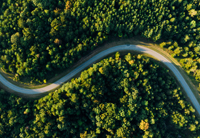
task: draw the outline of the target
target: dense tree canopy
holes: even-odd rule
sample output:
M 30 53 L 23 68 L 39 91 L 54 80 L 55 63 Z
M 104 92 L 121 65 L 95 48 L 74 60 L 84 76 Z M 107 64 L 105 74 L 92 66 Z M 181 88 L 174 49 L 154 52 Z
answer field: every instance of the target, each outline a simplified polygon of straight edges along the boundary
M 42 138 L 53 137 L 53 138 L 60 137 L 79 137 L 84 138 L 88 137 L 99 138 L 105 137 L 110 138 L 134 137 L 143 138 L 153 137 L 158 138 L 169 138 L 184 137 L 188 136 L 197 138 L 200 133 L 199 119 L 195 115 L 195 110 L 185 98 L 179 87 L 177 87 L 175 80 L 169 75 L 167 70 L 161 67 L 156 63 L 152 61 L 148 58 L 141 55 L 133 56 L 129 54 L 122 58 L 117 52 L 115 58 L 112 57 L 105 59 L 86 70 L 82 71 L 80 77 L 72 79 L 71 82 L 67 82 L 59 89 L 38 100 L 26 100 L 6 93 L 1 90 L 0 97 L 0 137 L 4 138 L 9 137 L 38 137 Z
M 149 1 L 145 0 L 141 1 L 137 0 L 128 0 L 126 1 L 118 0 L 36 0 L 1 0 L 0 7 L 0 63 L 5 71 L 14 73 L 20 76 L 28 76 L 35 80 L 37 79 L 42 80 L 53 70 L 58 69 L 64 69 L 69 67 L 78 59 L 112 36 L 115 36 L 124 38 L 139 35 L 157 41 L 162 38 L 170 43 L 161 45 L 167 47 L 174 52 L 173 56 L 179 56 L 184 59 L 189 58 L 195 62 L 199 57 L 200 23 L 199 25 L 200 15 L 200 5 L 197 0 L 155 0 Z M 199 78 L 199 65 L 193 74 Z
M 196 0 L 128 0 L 124 1 L 120 0 L 1 0 L 0 5 L 0 63 L 4 71 L 14 73 L 17 79 L 24 76 L 29 76 L 33 80 L 46 82 L 46 76 L 57 69 L 64 69 L 68 68 L 77 60 L 113 36 L 124 38 L 131 37 L 135 35 L 139 35 L 154 41 L 165 40 L 159 45 L 172 51 L 172 56 L 179 57 L 181 65 L 190 74 L 194 75 L 196 80 L 200 80 L 200 61 L 199 57 L 200 53 L 200 3 Z M 26 100 L 6 93 L 1 89 L 0 94 L 0 137 L 4 138 L 11 137 L 38 137 L 42 138 L 51 137 L 105 137 L 109 138 L 114 137 L 152 137 L 161 138 L 165 137 L 169 138 L 183 136 L 198 137 L 200 133 L 199 119 L 195 115 L 195 110 L 185 99 L 181 91 L 177 86 L 173 78 L 168 74 L 166 69 L 159 67 L 159 65 L 140 55 L 136 56 L 126 55 L 123 59 L 118 52 L 114 58 L 105 59 L 82 72 L 79 78 L 72 79 L 71 82 L 64 84 L 61 88 L 38 100 Z

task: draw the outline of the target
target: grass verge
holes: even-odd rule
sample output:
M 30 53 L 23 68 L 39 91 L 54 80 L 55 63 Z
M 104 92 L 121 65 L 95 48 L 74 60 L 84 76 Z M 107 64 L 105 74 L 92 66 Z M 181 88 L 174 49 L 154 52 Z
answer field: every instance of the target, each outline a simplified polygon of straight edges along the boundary
M 66 75 L 81 64 L 100 52 L 114 46 L 126 44 L 138 45 L 146 47 L 151 49 L 161 54 L 168 59 L 175 65 L 186 81 L 190 87 L 198 101 L 200 104 L 200 97 L 198 89 L 198 83 L 199 82 L 195 81 L 194 77 L 187 74 L 182 68 L 178 61 L 169 54 L 172 51 L 168 51 L 170 50 L 164 48 L 160 48 L 158 44 L 140 36 L 136 36 L 131 38 L 126 39 L 122 38 L 117 38 L 113 37 L 108 40 L 110 41 L 105 41 L 103 44 L 92 51 L 87 54 L 89 55 L 84 56 L 71 67 L 69 69 L 63 70 L 58 70 L 53 73 L 57 75 L 53 76 L 49 75 L 49 79 L 47 79 L 47 83 L 45 84 L 40 85 L 36 84 L 31 84 L 25 80 L 27 79 L 21 79 L 26 81 L 23 81 L 19 81 L 17 82 L 12 80 L 14 76 L 14 74 L 6 73 L 1 70 L 0 73 L 9 81 L 15 85 L 16 85 L 20 87 L 32 89 L 44 87 L 56 81 L 62 77 Z M 154 58 L 154 57 L 147 54 L 141 53 L 142 52 L 127 51 L 126 53 L 138 54 L 139 53 L 149 57 L 152 59 L 153 59 L 158 62 L 159 62 L 160 65 L 166 68 L 166 66 Z M 113 54 L 115 53 L 111 54 L 101 58 L 102 59 L 106 57 L 109 57 L 115 55 Z M 73 77 L 79 77 L 80 73 L 80 72 Z M 171 71 L 170 74 L 171 75 L 174 77 L 175 77 L 173 73 Z M 188 98 L 186 99 L 190 101 L 190 99 Z M 94 63 L 88 66 L 89 67 Z M 25 95 L 21 96 L 24 97 L 24 96 Z

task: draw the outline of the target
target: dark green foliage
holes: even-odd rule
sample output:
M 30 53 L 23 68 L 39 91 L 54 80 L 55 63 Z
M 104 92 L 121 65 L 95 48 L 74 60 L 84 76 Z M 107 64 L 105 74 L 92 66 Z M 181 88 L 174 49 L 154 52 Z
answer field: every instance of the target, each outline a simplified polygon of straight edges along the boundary
M 8 60 L 0 60 L 4 70 L 14 73 L 18 73 L 19 77 L 24 76 L 29 76 L 33 80 L 41 80 L 46 79 L 47 74 L 51 74 L 53 70 L 69 68 L 75 61 L 88 53 L 88 51 L 92 50 L 97 46 L 107 40 L 112 36 L 116 36 L 125 38 L 139 35 L 157 41 L 162 38 L 165 40 L 176 41 L 180 48 L 173 47 L 169 44 L 169 48 L 175 52 L 172 56 L 179 56 L 195 58 L 199 58 L 198 54 L 193 52 L 198 45 L 199 33 L 199 21 L 200 17 L 198 13 L 200 9 L 197 1 L 193 0 L 189 2 L 180 0 L 176 1 L 163 0 L 162 1 L 136 1 L 132 0 L 126 1 L 118 0 L 114 1 L 110 0 L 76 0 L 74 1 L 60 0 L 1 0 L 0 7 L 0 55 L 6 55 L 11 58 Z M 188 47 L 191 52 L 187 52 L 183 47 Z M 14 34 L 19 33 L 19 38 Z M 57 43 L 56 39 L 63 43 Z M 20 55 L 20 60 L 18 60 L 18 55 Z M 25 61 L 28 65 L 24 66 Z M 42 72 L 42 76 L 38 71 Z M 11 65 L 12 69 L 8 66 Z
M 106 137 L 156 137 L 168 137 L 173 138 L 181 136 L 182 137 L 195 137 L 199 136 L 200 130 L 199 119 L 195 117 L 195 110 L 186 100 L 179 88 L 177 86 L 174 79 L 168 74 L 166 69 L 162 68 L 157 64 L 147 58 L 140 55 L 134 56 L 128 54 L 122 59 L 117 52 L 115 59 L 111 58 L 105 59 L 82 72 L 80 77 L 73 79 L 69 82 L 65 83 L 62 87 L 57 90 L 38 100 L 33 101 L 24 99 L 11 95 L 6 94 L 4 91 L 0 91 L 0 137 L 4 138 L 9 137 L 54 137 L 79 137 L 83 138 L 88 137 L 95 137 L 99 138 Z

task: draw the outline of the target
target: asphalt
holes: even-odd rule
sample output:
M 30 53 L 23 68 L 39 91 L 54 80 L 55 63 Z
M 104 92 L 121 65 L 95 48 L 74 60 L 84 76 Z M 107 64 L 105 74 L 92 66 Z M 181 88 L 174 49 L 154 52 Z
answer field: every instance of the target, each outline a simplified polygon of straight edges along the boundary
M 200 115 L 200 106 L 197 100 L 192 91 L 181 74 L 175 66 L 170 61 L 160 54 L 148 48 L 142 46 L 130 45 L 119 45 L 105 50 L 97 54 L 91 58 L 87 61 L 83 63 L 79 66 L 66 75 L 61 78 L 55 82 L 49 85 L 42 88 L 34 89 L 28 89 L 19 87 L 13 84 L 8 81 L 0 74 L 0 81 L 2 84 L 16 92 L 26 94 L 38 94 L 50 91 L 58 87 L 64 83 L 65 82 L 69 80 L 78 73 L 83 70 L 89 65 L 102 58 L 109 54 L 119 51 L 132 51 L 130 50 L 146 53 L 153 56 L 165 64 L 174 74 L 179 82 L 185 90 L 192 103 Z

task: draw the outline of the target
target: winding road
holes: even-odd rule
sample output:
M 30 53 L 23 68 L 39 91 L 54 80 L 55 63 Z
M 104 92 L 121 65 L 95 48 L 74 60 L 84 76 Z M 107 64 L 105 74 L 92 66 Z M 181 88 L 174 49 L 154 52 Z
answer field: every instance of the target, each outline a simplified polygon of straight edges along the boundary
M 16 92 L 26 94 L 37 94 L 47 92 L 56 88 L 65 82 L 69 80 L 78 73 L 84 69 L 89 65 L 107 55 L 118 51 L 126 51 L 131 50 L 146 53 L 153 56 L 165 64 L 174 74 L 178 80 L 179 82 L 185 90 L 192 103 L 200 115 L 200 106 L 196 98 L 190 88 L 181 74 L 175 66 L 170 61 L 160 54 L 148 48 L 142 46 L 130 45 L 120 45 L 118 46 L 112 47 L 101 52 L 97 54 L 84 63 L 83 63 L 79 66 L 66 75 L 55 82 L 45 87 L 36 89 L 28 89 L 19 87 L 15 85 L 14 85 L 8 81 L 0 74 L 0 81 L 2 84 Z

